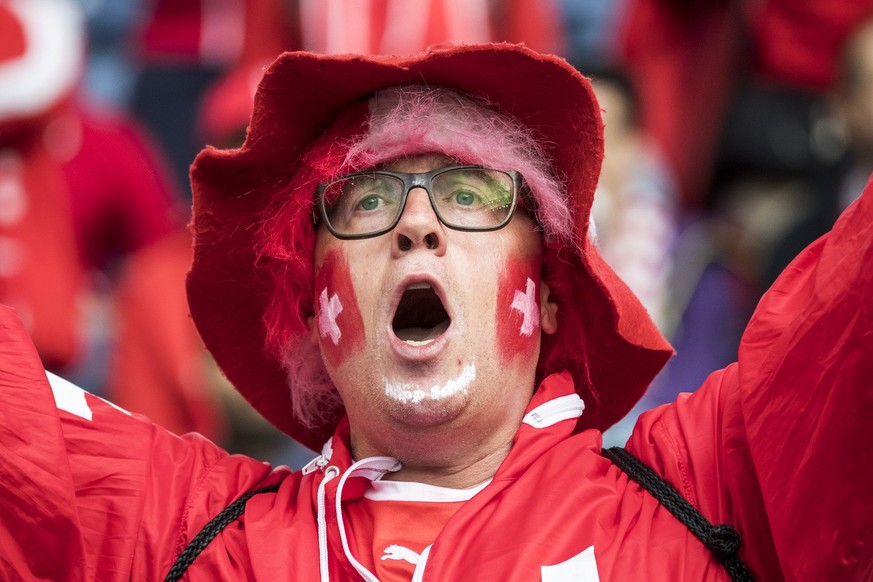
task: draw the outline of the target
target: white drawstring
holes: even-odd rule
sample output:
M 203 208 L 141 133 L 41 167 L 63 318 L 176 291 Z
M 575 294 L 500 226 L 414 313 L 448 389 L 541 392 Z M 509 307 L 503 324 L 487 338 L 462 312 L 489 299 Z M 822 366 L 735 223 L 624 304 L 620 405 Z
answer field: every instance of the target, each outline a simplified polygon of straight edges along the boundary
M 344 472 L 337 488 L 335 507 L 338 526 L 343 548 L 346 558 L 364 579 L 368 582 L 379 582 L 377 578 L 358 561 L 354 557 L 350 550 L 344 524 L 341 507 L 342 499 L 342 490 L 348 478 L 352 476 L 362 476 L 372 481 L 380 479 L 385 473 L 399 470 L 402 466 L 396 459 L 389 457 L 371 457 L 354 463 Z M 319 486 L 317 496 L 317 514 L 320 576 L 321 582 L 329 582 L 329 575 L 325 489 L 326 483 L 339 475 L 339 468 L 330 465 L 325 471 L 325 475 Z
M 370 457 L 356 462 L 345 471 L 338 485 L 335 504 L 339 531 L 344 552 L 346 557 L 359 574 L 368 582 L 379 582 L 378 578 L 368 570 L 353 556 L 349 547 L 341 509 L 342 497 L 342 490 L 348 478 L 352 476 L 362 476 L 372 481 L 380 479 L 385 473 L 399 470 L 402 466 L 397 460 L 391 457 Z
M 334 466 L 331 466 L 326 469 L 324 477 L 319 486 L 317 494 L 317 515 L 318 535 L 320 576 L 321 582 L 329 582 L 327 535 L 325 492 L 325 487 L 328 482 L 339 475 L 339 469 Z

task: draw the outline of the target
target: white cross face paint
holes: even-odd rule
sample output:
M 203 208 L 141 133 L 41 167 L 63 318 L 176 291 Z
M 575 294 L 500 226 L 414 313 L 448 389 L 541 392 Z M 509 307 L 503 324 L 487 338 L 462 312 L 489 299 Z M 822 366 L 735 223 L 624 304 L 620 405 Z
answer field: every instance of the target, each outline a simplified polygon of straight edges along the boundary
M 438 401 L 446 399 L 458 394 L 465 394 L 468 388 L 476 378 L 476 365 L 471 363 L 465 366 L 457 377 L 441 385 L 434 385 L 427 389 L 416 388 L 414 384 L 406 383 L 393 383 L 387 380 L 384 381 L 385 394 L 391 399 L 404 404 L 417 404 L 424 401 Z
M 526 283 L 526 288 L 524 292 L 516 289 L 510 308 L 521 313 L 523 320 L 520 329 L 520 334 L 526 336 L 531 336 L 535 329 L 539 327 L 539 308 L 535 291 L 535 283 L 528 277 Z
M 334 345 L 338 345 L 340 339 L 342 335 L 336 320 L 338 315 L 344 310 L 341 301 L 336 293 L 329 297 L 327 288 L 324 288 L 319 298 L 319 314 L 317 323 L 319 332 L 322 338 L 330 337 Z

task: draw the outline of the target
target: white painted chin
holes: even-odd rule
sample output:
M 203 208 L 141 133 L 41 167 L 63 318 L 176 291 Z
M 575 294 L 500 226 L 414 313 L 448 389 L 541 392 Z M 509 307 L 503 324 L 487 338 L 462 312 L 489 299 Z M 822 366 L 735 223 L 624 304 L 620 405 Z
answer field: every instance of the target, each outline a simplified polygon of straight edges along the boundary
M 443 383 L 424 386 L 420 383 L 396 382 L 385 379 L 384 384 L 385 394 L 389 399 L 402 405 L 416 405 L 424 403 L 439 403 L 453 398 L 457 396 L 466 396 L 470 385 L 476 380 L 476 365 L 471 363 L 464 366 L 456 377 L 450 379 Z

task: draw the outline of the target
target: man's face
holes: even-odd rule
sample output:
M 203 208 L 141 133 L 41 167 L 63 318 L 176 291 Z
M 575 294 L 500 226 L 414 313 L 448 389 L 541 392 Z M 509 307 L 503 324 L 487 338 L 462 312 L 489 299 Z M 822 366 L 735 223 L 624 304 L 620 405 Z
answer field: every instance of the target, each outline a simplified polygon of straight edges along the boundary
M 555 306 L 547 301 L 548 288 L 540 282 L 542 243 L 534 222 L 523 210 L 517 209 L 510 223 L 496 232 L 465 232 L 449 229 L 439 221 L 423 188 L 412 189 L 399 223 L 391 232 L 374 238 L 346 241 L 337 239 L 322 225 L 317 233 L 316 258 L 315 314 L 311 323 L 311 339 L 319 345 L 327 369 L 344 402 L 351 422 L 355 455 L 390 454 L 401 458 L 410 452 L 404 442 L 423 442 L 419 437 L 449 429 L 468 435 L 513 435 L 532 393 L 541 331 L 551 333 L 555 327 Z M 455 164 L 442 156 L 427 155 L 403 159 L 386 165 L 384 169 L 401 172 L 424 172 Z

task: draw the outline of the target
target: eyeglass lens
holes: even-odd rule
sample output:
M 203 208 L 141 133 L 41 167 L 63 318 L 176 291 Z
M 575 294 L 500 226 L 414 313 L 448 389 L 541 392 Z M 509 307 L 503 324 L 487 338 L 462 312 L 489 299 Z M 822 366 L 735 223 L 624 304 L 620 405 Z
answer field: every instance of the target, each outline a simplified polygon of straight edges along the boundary
M 492 228 L 506 221 L 512 210 L 514 184 L 511 176 L 502 171 L 479 168 L 457 168 L 444 171 L 433 177 L 430 186 L 431 196 L 440 220 L 448 226 L 475 229 Z M 326 217 L 334 230 L 344 234 L 362 234 L 379 231 L 390 226 L 402 211 L 401 205 L 407 185 L 401 177 L 379 172 L 368 172 L 338 179 L 328 184 L 323 192 L 324 200 L 329 204 Z

